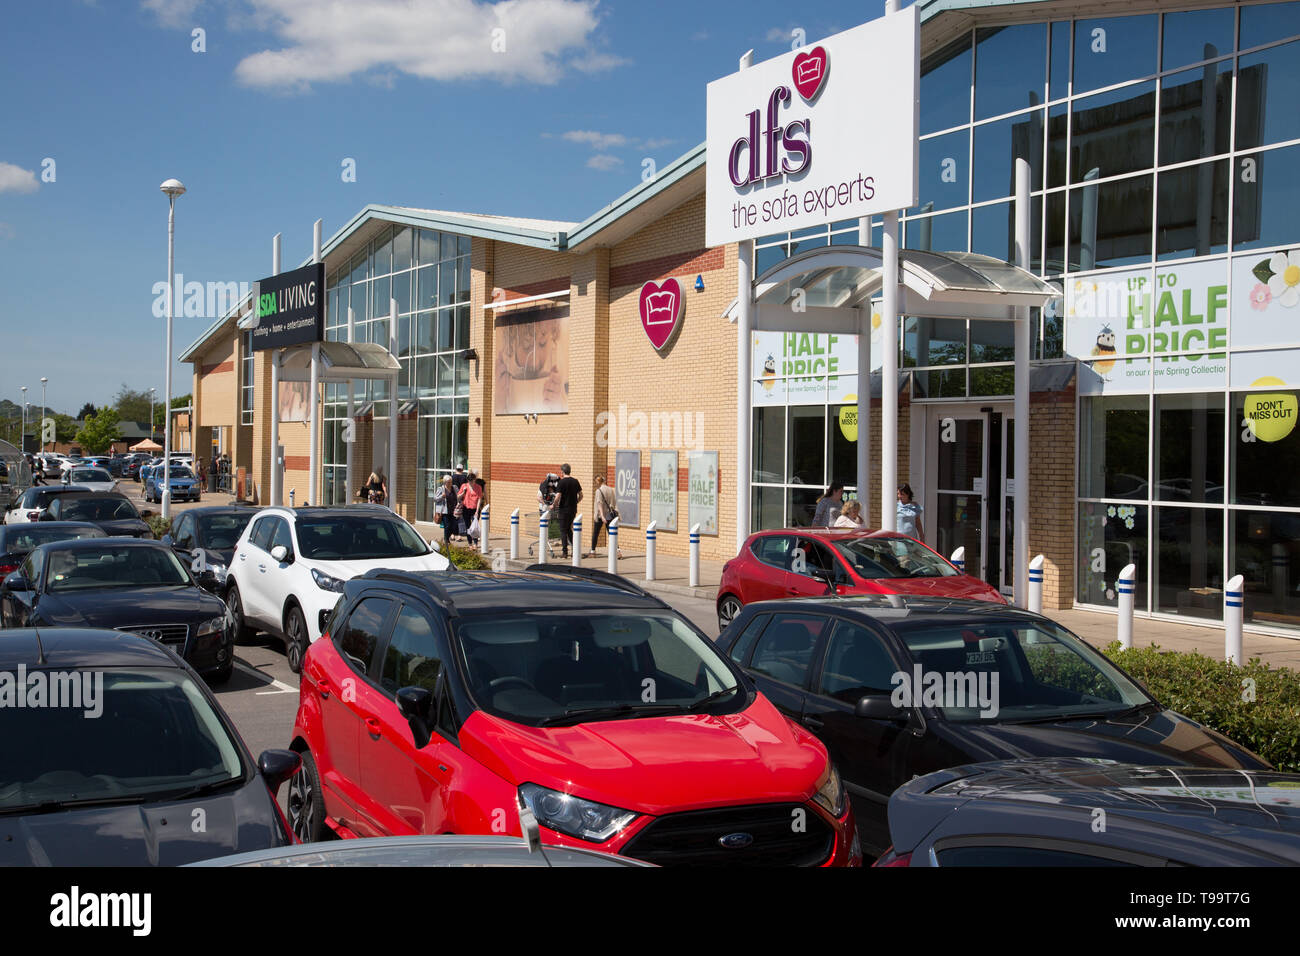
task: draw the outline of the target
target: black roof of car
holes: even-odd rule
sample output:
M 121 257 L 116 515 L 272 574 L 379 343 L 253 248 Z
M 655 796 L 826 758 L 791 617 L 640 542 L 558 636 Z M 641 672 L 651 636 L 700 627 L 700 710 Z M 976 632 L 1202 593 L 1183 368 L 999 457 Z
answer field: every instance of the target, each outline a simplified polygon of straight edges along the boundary
M 94 550 L 100 548 L 113 547 L 161 548 L 168 551 L 172 550 L 157 540 L 122 536 L 108 536 L 100 538 L 69 539 L 47 543 L 39 546 L 46 551 L 61 550 Z
M 0 629 L 0 667 L 8 668 L 23 664 L 29 669 L 40 667 L 55 669 L 144 666 L 182 667 L 180 661 L 164 646 L 150 639 L 126 632 L 96 628 L 24 628 Z
M 52 521 L 48 522 L 37 522 L 7 525 L 0 525 L 0 543 L 11 535 L 16 535 L 34 528 L 40 530 L 44 533 L 62 531 L 88 531 L 93 532 L 98 536 L 105 536 L 103 531 L 98 525 L 91 522 L 79 521 Z
M 187 508 L 182 514 L 200 517 L 218 514 L 238 514 L 242 516 L 252 516 L 260 507 L 250 502 L 236 502 L 228 505 L 215 505 Z
M 547 570 L 534 570 L 535 566 L 525 571 L 400 571 L 388 569 L 374 569 L 348 583 L 384 581 L 413 586 L 430 593 L 453 613 L 495 611 L 581 609 L 593 607 L 661 610 L 669 606 L 627 579 L 595 570 L 559 565 Z
M 70 496 L 79 500 L 87 498 L 100 499 L 123 500 L 130 501 L 124 493 L 112 491 L 96 491 L 89 489 L 84 489 L 83 491 L 77 492 Z
M 1053 623 L 1041 615 L 1009 605 L 970 599 L 901 595 L 868 595 L 791 598 L 751 603 L 745 606 L 742 613 L 803 610 L 831 610 L 863 615 L 888 627 L 904 623 L 909 627 L 915 625 L 951 623 L 954 618 L 975 618 L 990 621 L 1017 621 L 1037 623 Z

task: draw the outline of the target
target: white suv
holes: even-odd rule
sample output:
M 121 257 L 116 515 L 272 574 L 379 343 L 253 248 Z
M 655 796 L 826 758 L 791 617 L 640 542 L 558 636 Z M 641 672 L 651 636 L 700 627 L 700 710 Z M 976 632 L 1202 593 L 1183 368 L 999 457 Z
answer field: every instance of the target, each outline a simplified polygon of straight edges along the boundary
M 345 581 L 375 568 L 440 571 L 449 568 L 448 559 L 429 547 L 409 523 L 383 506 L 355 505 L 344 507 L 265 508 L 247 525 L 237 544 L 228 570 L 226 600 L 238 628 L 237 636 L 250 637 L 253 631 L 264 630 L 284 639 L 290 669 L 298 673 L 308 645 L 321 637 L 324 622 L 340 597 Z

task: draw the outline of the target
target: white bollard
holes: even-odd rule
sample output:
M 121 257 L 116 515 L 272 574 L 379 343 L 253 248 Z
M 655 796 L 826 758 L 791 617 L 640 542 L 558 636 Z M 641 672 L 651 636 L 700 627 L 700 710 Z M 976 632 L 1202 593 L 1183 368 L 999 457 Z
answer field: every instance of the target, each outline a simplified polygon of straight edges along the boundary
M 654 581 L 656 576 L 656 547 L 657 521 L 651 521 L 646 529 L 646 560 L 645 577 L 646 581 Z
M 1121 570 L 1117 581 L 1118 603 L 1118 638 L 1122 648 L 1132 648 L 1133 624 L 1136 581 L 1136 565 L 1131 563 Z
M 1042 614 L 1043 598 L 1044 572 L 1045 555 L 1039 554 L 1030 561 L 1028 572 L 1028 610 L 1037 614 Z
M 959 573 L 965 574 L 965 548 L 963 546 L 957 548 L 952 554 L 949 561 L 956 567 Z
M 537 559 L 538 563 L 546 563 L 548 558 L 549 538 L 549 520 L 550 510 L 548 509 L 541 512 L 539 519 L 539 539 Z
M 486 554 L 490 553 L 490 541 L 489 537 L 490 525 L 490 511 L 488 503 L 484 503 L 479 516 L 480 530 L 479 545 L 481 554 Z
M 690 587 L 698 587 L 700 583 L 700 526 L 698 523 L 690 527 L 689 538 L 690 561 L 689 582 Z
M 290 505 L 291 508 L 295 507 L 295 488 L 291 488 L 289 491 L 289 495 Z
M 1224 591 L 1225 659 L 1240 666 L 1242 662 L 1242 651 L 1244 608 L 1244 576 L 1236 575 L 1227 581 Z
M 607 524 L 607 542 L 608 554 L 607 571 L 612 574 L 618 574 L 618 527 L 620 519 L 616 517 Z
M 572 524 L 572 566 L 577 567 L 581 567 L 582 543 L 582 514 L 576 514 Z
M 519 534 L 520 512 L 520 508 L 516 508 L 511 512 L 510 519 L 510 559 L 514 561 L 519 559 Z

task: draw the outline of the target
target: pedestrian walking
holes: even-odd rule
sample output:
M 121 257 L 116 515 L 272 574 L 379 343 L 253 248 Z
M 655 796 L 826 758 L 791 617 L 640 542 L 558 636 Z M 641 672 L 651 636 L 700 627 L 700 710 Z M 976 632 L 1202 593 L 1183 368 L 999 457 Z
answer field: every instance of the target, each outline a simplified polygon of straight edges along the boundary
M 384 504 L 388 496 L 387 482 L 382 468 L 378 467 L 371 472 L 363 489 L 368 502 L 374 504 Z
M 482 486 L 474 471 L 469 471 L 459 490 L 458 499 L 461 509 L 460 523 L 468 544 L 476 548 L 478 540 L 479 516 L 483 500 Z
M 843 499 L 843 483 L 833 483 L 817 501 L 816 508 L 812 524 L 813 527 L 830 527 L 835 519 L 839 516 Z
M 556 518 L 560 524 L 562 548 L 562 557 L 567 558 L 572 540 L 572 524 L 577 512 L 578 505 L 583 500 L 583 492 L 579 481 L 571 476 L 571 466 L 566 463 L 561 466 L 562 476 L 557 483 L 555 508 Z M 580 540 L 575 547 L 581 549 Z
M 606 527 L 618 514 L 615 504 L 615 498 L 613 490 L 606 482 L 604 476 L 597 474 L 594 479 L 596 487 L 594 498 L 593 514 L 594 518 L 590 549 L 585 556 L 591 556 L 595 554 L 599 536 L 602 527 Z M 622 557 L 621 548 L 618 557 Z
M 443 542 L 445 547 L 450 543 L 451 533 L 451 514 L 454 503 L 454 495 L 453 478 L 449 473 L 443 476 L 442 480 L 434 495 L 434 510 L 435 522 L 443 528 Z
M 861 501 L 854 499 L 845 503 L 840 514 L 833 523 L 832 527 L 837 528 L 860 529 L 865 527 L 865 521 L 861 515 Z
M 913 500 L 913 492 L 908 483 L 898 485 L 898 495 L 896 530 L 900 533 L 908 535 L 918 540 L 924 541 L 924 535 L 921 518 L 922 506 Z

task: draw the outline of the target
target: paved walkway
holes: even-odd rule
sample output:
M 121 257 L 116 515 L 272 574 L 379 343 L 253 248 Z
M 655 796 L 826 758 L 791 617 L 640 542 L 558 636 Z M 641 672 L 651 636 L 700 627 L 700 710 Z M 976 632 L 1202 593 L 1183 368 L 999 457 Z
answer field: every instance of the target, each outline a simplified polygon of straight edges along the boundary
M 668 599 L 675 595 L 713 601 L 721 576 L 722 561 L 701 561 L 700 576 L 701 587 L 689 587 L 689 561 L 684 557 L 660 554 L 656 558 L 656 581 L 645 583 L 645 554 L 626 545 L 623 549 L 625 557 L 618 562 L 618 573 L 644 585 L 647 589 Z M 1134 646 L 1158 645 L 1163 649 L 1186 652 L 1196 650 L 1210 657 L 1223 659 L 1225 639 L 1224 628 L 1134 616 Z M 1117 616 L 1112 613 L 1071 609 L 1049 610 L 1045 614 L 1096 647 L 1103 647 L 1117 638 Z M 1300 670 L 1300 640 L 1248 633 L 1243 636 L 1243 651 L 1246 658 L 1258 656 L 1268 664 Z M 521 561 L 507 563 L 513 568 L 523 568 L 537 560 L 527 554 L 528 543 L 536 544 L 536 539 L 520 541 Z M 583 566 L 607 570 L 607 552 L 602 546 L 595 558 L 582 559 Z M 509 534 L 497 534 L 494 526 L 491 542 L 491 549 L 501 549 L 508 556 Z M 558 562 L 559 549 L 557 541 L 554 549 Z M 643 548 L 643 541 L 638 535 L 637 546 Z

